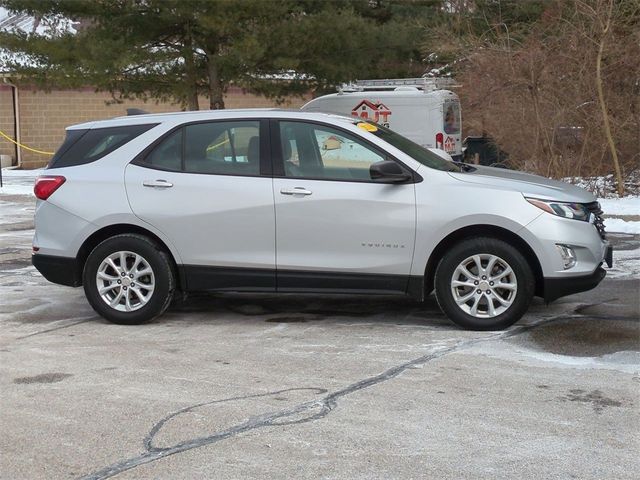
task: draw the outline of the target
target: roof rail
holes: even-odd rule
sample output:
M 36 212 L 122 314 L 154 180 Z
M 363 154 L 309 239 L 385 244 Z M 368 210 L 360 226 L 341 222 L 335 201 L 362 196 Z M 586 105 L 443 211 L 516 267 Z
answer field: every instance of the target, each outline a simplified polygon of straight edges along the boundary
M 418 78 L 392 79 L 382 79 L 360 80 L 346 84 L 342 84 L 338 89 L 340 93 L 345 92 L 350 92 L 372 90 L 393 90 L 399 87 L 413 87 L 425 92 L 429 92 L 442 89 L 459 87 L 460 85 L 453 78 L 437 77 L 420 77 Z

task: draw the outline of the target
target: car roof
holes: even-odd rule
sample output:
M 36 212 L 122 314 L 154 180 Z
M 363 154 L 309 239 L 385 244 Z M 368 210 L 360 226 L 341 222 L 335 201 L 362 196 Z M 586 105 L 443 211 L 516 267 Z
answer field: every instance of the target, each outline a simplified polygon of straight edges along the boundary
M 120 126 L 149 124 L 168 123 L 175 125 L 192 122 L 211 120 L 223 120 L 229 118 L 237 119 L 246 118 L 285 118 L 315 120 L 323 120 L 329 123 L 353 123 L 353 118 L 343 115 L 304 111 L 293 109 L 257 108 L 253 109 L 234 109 L 186 111 L 150 114 L 141 114 L 117 117 L 109 119 L 92 121 L 67 127 L 68 130 L 115 127 Z

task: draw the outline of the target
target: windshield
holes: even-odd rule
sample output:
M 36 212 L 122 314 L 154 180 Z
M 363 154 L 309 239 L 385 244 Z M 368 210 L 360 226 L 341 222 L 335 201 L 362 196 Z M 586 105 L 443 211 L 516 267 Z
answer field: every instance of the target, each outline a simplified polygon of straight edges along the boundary
M 376 128 L 364 128 L 375 135 L 408 155 L 423 165 L 438 170 L 459 172 L 463 169 L 458 165 L 441 157 L 436 154 L 391 130 L 380 125 L 369 121 L 366 124 Z M 366 123 L 364 122 L 358 122 L 355 124 Z

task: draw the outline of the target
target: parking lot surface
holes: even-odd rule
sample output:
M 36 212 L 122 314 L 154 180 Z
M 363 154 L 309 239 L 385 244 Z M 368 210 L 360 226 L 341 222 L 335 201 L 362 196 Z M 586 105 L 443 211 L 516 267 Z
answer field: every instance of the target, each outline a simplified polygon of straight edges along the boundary
M 130 327 L 108 324 L 91 310 L 82 291 L 47 283 L 30 264 L 34 198 L 24 195 L 5 195 L 0 200 L 0 477 L 4 479 L 101 478 L 135 479 L 344 478 L 554 478 L 607 479 L 638 478 L 640 442 L 640 237 L 613 234 L 617 262 L 607 279 L 594 291 L 565 298 L 547 306 L 538 299 L 521 322 L 504 332 L 466 332 L 456 327 L 441 314 L 432 295 L 423 305 L 406 298 L 341 296 L 197 295 L 175 302 L 164 316 L 148 325 Z

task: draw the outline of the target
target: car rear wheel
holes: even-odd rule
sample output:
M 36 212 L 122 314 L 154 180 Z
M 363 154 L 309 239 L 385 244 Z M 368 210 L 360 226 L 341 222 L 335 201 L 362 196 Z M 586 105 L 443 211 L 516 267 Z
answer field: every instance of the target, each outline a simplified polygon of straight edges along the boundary
M 444 255 L 436 270 L 435 279 L 436 298 L 442 310 L 453 322 L 465 328 L 475 330 L 497 330 L 507 328 L 519 320 L 529 307 L 535 288 L 535 280 L 528 262 L 518 250 L 506 242 L 492 238 L 471 238 L 463 241 L 456 245 Z
M 147 237 L 136 234 L 121 234 L 108 239 L 96 246 L 87 259 L 83 274 L 83 283 L 87 299 L 96 312 L 113 323 L 130 325 L 144 323 L 150 321 L 164 312 L 172 299 L 175 286 L 175 282 L 170 260 L 167 254 L 161 250 Z

